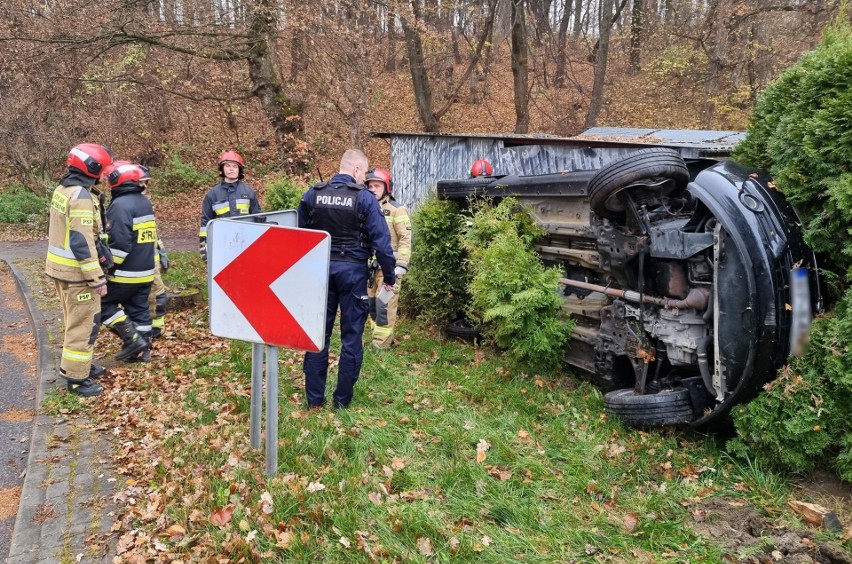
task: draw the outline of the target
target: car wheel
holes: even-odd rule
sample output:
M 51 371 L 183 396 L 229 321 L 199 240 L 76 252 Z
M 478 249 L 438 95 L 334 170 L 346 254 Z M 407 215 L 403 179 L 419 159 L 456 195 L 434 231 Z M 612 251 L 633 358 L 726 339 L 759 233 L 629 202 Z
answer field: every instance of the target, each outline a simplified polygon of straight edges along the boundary
M 464 341 L 477 343 L 481 340 L 482 335 L 478 328 L 467 325 L 464 320 L 457 320 L 447 324 L 444 328 L 444 333 L 449 337 L 456 338 Z
M 640 395 L 630 388 L 613 391 L 606 394 L 604 400 L 605 410 L 608 415 L 621 419 L 626 425 L 635 427 L 686 424 L 692 421 L 694 417 L 689 393 L 686 388 L 665 389 L 653 394 Z
M 437 183 L 437 193 L 439 198 L 446 200 L 465 200 L 471 197 L 475 197 L 483 195 L 486 187 L 490 185 L 495 179 L 494 177 L 476 177 L 474 178 L 464 179 L 442 180 Z
M 589 182 L 588 189 L 591 209 L 597 216 L 613 220 L 622 220 L 625 216 L 624 206 L 617 195 L 625 190 L 630 190 L 637 203 L 643 203 L 643 199 L 674 196 L 682 192 L 687 186 L 690 176 L 686 163 L 676 150 L 665 148 L 649 148 L 632 153 L 601 168 Z

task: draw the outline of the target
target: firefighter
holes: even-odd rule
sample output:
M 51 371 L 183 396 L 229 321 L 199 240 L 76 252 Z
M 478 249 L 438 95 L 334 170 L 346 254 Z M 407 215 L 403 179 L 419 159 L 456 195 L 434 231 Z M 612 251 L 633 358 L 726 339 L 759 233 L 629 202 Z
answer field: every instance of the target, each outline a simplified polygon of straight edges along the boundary
M 470 171 L 470 177 L 473 178 L 480 176 L 493 176 L 493 168 L 491 164 L 488 160 L 483 159 L 479 159 L 472 164 Z
M 101 223 L 91 190 L 98 181 L 102 173 L 112 162 L 112 155 L 106 147 L 85 142 L 72 148 L 66 159 L 67 171 L 52 195 L 49 216 L 49 243 L 45 266 L 45 273 L 52 278 L 62 305 L 65 329 L 59 375 L 67 381 L 67 391 L 86 397 L 96 396 L 104 390 L 95 380 L 104 373 L 92 364 L 94 345 L 98 332 L 100 317 L 101 298 L 107 294 L 107 284 L 98 249 L 98 239 Z
M 202 258 L 206 263 L 207 257 L 207 223 L 213 219 L 260 213 L 261 209 L 254 189 L 242 180 L 244 176 L 244 163 L 242 158 L 237 152 L 229 150 L 222 153 L 219 158 L 218 167 L 222 180 L 208 191 L 203 200 L 201 223 L 199 234 L 200 242 L 199 248 Z
M 368 291 L 371 319 L 373 323 L 372 344 L 378 348 L 387 348 L 391 346 L 397 315 L 399 292 L 403 276 L 407 273 L 411 255 L 412 229 L 407 209 L 403 206 L 396 206 L 393 194 L 393 182 L 389 172 L 379 167 L 369 170 L 366 179 L 367 186 L 379 203 L 390 232 L 391 244 L 396 260 L 395 273 L 397 282 L 393 287 L 393 294 L 387 303 L 375 299 L 385 279 L 377 262 L 370 263 L 377 269 L 371 277 L 372 282 Z
M 339 359 L 337 385 L 333 395 L 334 408 L 345 408 L 350 404 L 363 359 L 363 333 L 369 309 L 367 291 L 369 250 L 374 249 L 379 263 L 386 274 L 383 289 L 386 293 L 391 292 L 396 281 L 394 272 L 395 262 L 388 229 L 377 200 L 363 187 L 369 159 L 358 149 L 349 149 L 342 156 L 339 173 L 326 182 L 315 184 L 304 194 L 297 210 L 299 227 L 328 231 L 331 236 L 331 260 L 329 272 L 324 348 L 319 353 L 307 352 L 304 357 L 305 387 L 308 408 L 320 407 L 325 404 L 325 391 L 327 375 L 330 338 L 339 306 L 341 313 L 341 350 Z
M 143 189 L 141 182 L 143 171 L 138 164 L 118 161 L 107 172 L 107 179 L 111 192 L 111 201 L 106 213 L 106 234 L 116 267 L 107 277 L 108 293 L 101 303 L 101 322 L 122 338 L 122 348 L 115 356 L 116 360 L 130 361 L 137 360 L 150 360 L 150 336 L 152 329 L 148 305 L 148 299 L 155 271 L 154 255 L 157 238 L 156 224 L 151 203 L 142 193 Z
M 161 336 L 165 330 L 165 318 L 168 300 L 167 289 L 162 280 L 162 273 L 167 272 L 170 265 L 168 256 L 162 239 L 158 238 L 156 243 L 155 264 L 155 273 L 149 297 L 149 312 L 152 319 L 152 329 L 151 338 L 155 339 Z M 139 165 L 143 173 L 139 183 L 143 186 L 143 194 L 150 200 L 150 190 L 147 183 L 151 178 L 149 167 Z

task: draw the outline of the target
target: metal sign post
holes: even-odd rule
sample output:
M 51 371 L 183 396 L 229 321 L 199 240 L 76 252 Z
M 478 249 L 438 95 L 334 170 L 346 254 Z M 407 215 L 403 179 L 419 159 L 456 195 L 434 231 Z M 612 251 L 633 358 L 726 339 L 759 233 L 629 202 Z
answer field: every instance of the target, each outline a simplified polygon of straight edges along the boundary
M 330 254 L 330 235 L 325 232 L 295 228 L 296 216 L 293 210 L 214 220 L 208 224 L 208 269 L 210 325 L 212 335 L 252 342 L 250 442 L 252 448 L 260 448 L 264 355 L 266 362 L 266 476 L 276 475 L 278 463 L 278 347 L 317 352 L 323 348 Z

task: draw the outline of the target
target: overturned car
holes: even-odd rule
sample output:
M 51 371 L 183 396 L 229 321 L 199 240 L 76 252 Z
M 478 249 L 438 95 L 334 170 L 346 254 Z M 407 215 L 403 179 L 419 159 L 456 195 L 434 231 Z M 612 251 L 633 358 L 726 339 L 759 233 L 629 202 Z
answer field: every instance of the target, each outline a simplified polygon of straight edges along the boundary
M 577 320 L 564 360 L 605 390 L 605 410 L 632 426 L 683 424 L 705 427 L 726 422 L 731 407 L 754 398 L 806 336 L 812 313 L 820 308 L 819 282 L 814 254 L 803 241 L 799 216 L 774 188 L 767 174 L 726 160 L 700 159 L 685 161 L 676 150 L 658 147 L 636 151 L 595 171 L 578 171 L 532 176 L 495 176 L 437 182 L 438 197 L 459 200 L 480 196 L 497 198 L 512 196 L 529 209 L 547 233 L 537 248 L 545 263 L 563 268 L 564 308 Z

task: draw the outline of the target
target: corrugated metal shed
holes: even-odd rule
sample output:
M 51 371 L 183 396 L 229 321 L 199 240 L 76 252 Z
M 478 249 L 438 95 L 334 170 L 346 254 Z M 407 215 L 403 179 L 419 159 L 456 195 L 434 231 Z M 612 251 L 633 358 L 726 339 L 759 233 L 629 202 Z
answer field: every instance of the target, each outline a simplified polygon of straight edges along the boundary
M 745 133 L 735 131 L 671 130 L 639 128 L 594 127 L 575 137 L 560 137 L 548 135 L 488 134 L 434 134 L 414 132 L 373 132 L 371 136 L 390 139 L 391 147 L 391 172 L 393 176 L 395 197 L 403 204 L 415 208 L 430 194 L 434 193 L 437 181 L 442 179 L 467 178 L 472 162 L 484 158 L 492 163 L 496 174 L 535 175 L 571 170 L 594 170 L 615 159 L 640 148 L 651 146 L 663 146 L 677 149 L 685 158 L 728 155 L 735 145 L 744 138 Z

